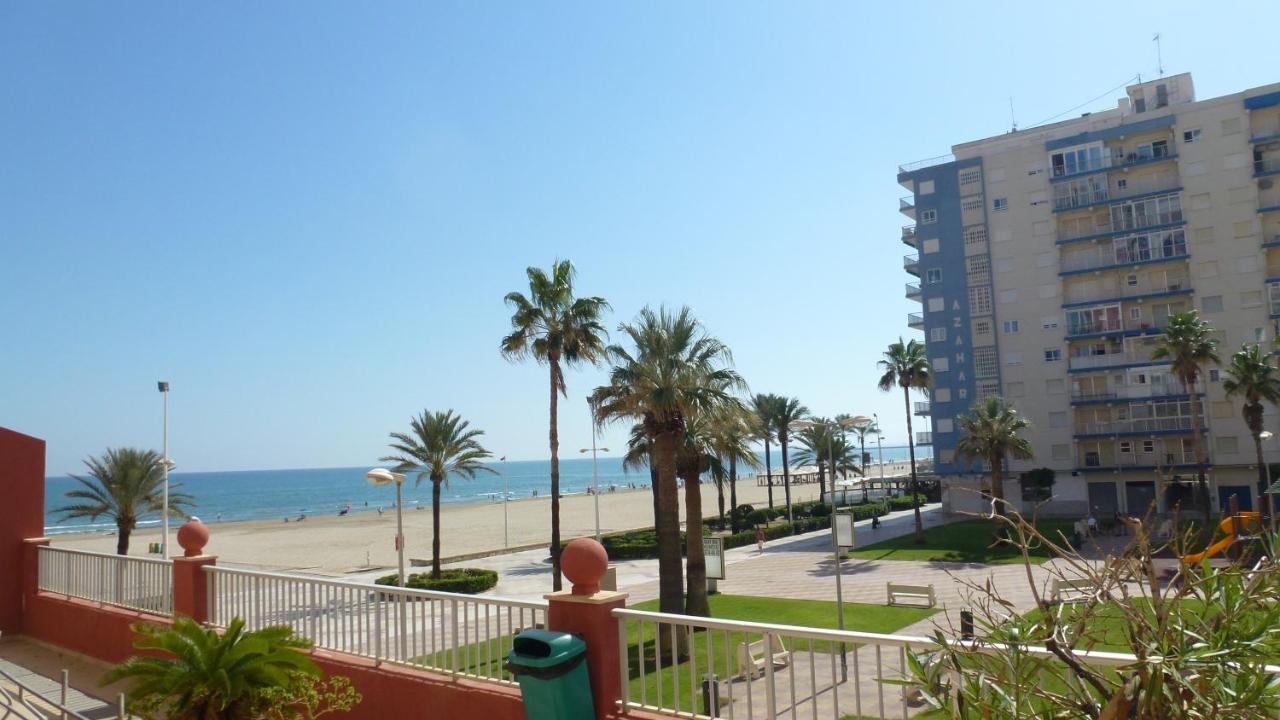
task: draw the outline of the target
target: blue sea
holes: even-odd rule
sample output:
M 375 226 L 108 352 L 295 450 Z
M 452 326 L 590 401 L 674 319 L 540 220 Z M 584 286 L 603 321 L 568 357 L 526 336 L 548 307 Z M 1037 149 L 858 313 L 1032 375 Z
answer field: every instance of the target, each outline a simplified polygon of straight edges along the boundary
M 350 505 L 350 513 L 376 512 L 378 508 L 390 509 L 394 502 L 394 488 L 369 486 L 363 476 L 369 467 L 211 472 L 174 472 L 170 477 L 173 488 L 193 495 L 196 503 L 194 513 L 206 522 L 281 519 L 288 516 L 336 514 Z M 547 460 L 491 462 L 496 474 L 482 474 L 474 480 L 452 478 L 442 490 L 442 503 L 497 502 L 505 487 L 513 499 L 548 495 L 550 464 Z M 65 521 L 55 509 L 67 503 L 65 492 L 80 485 L 67 475 L 46 478 L 46 534 L 115 530 L 110 519 Z M 588 457 L 560 460 L 562 494 L 586 493 L 592 482 L 592 463 Z M 650 477 L 647 470 L 624 472 L 620 458 L 599 458 L 599 487 L 638 485 L 647 486 Z M 412 474 L 403 489 L 405 506 L 431 505 L 431 487 L 428 478 L 416 486 Z M 906 446 L 883 448 L 885 461 L 907 459 Z M 158 514 L 138 522 L 143 527 L 158 524 Z M 917 448 L 917 457 L 928 457 L 929 447 Z M 775 473 L 781 462 L 777 450 L 773 458 Z

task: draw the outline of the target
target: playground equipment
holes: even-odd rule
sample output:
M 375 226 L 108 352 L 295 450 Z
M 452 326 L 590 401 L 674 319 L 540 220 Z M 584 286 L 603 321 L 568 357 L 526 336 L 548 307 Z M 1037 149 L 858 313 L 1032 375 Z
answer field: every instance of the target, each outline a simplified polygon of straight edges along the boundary
M 1219 527 L 1226 536 L 1207 547 L 1204 551 L 1187 555 L 1181 558 L 1182 562 L 1189 564 L 1197 564 L 1207 558 L 1213 557 L 1221 553 L 1239 541 L 1254 538 L 1261 530 L 1261 517 L 1259 512 L 1245 511 L 1229 515 L 1220 522 Z

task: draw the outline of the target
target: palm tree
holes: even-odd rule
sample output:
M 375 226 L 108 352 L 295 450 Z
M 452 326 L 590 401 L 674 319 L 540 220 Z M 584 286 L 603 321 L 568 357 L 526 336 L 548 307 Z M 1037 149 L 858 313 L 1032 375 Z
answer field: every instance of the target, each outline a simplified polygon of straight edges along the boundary
M 196 720 L 246 720 L 287 716 L 280 710 L 301 700 L 302 688 L 323 674 L 307 653 L 312 643 L 293 634 L 293 628 L 283 624 L 245 633 L 243 619 L 234 618 L 224 633 L 205 628 L 189 617 L 177 616 L 170 627 L 148 623 L 136 623 L 134 648 L 163 655 L 136 655 L 107 672 L 103 684 L 126 680 L 134 681 L 129 697 L 129 711 L 144 716 Z M 347 684 L 344 694 L 347 711 L 361 699 Z
M 1189 394 L 1192 431 L 1192 445 L 1197 467 L 1198 486 L 1203 507 L 1205 529 L 1212 527 L 1201 426 L 1200 400 L 1196 390 L 1196 386 L 1202 372 L 1202 366 L 1207 363 L 1221 363 L 1217 351 L 1219 342 L 1213 333 L 1213 329 L 1193 311 L 1169 315 L 1167 325 L 1152 354 L 1152 360 L 1166 360 L 1170 362 L 1172 371 L 1179 379 Z
M 791 424 L 797 420 L 803 419 L 808 413 L 808 409 L 795 398 L 778 397 L 776 406 L 772 415 L 773 431 L 781 448 L 784 480 L 784 491 L 789 524 L 793 522 L 788 453 Z
M 1005 515 L 1004 498 L 1004 463 L 1007 458 L 1023 460 L 1032 458 L 1034 454 L 1031 443 L 1019 434 L 1030 426 L 1028 422 L 1014 407 L 997 396 L 988 396 L 973 406 L 970 414 L 959 418 L 960 437 L 955 448 L 956 455 L 969 460 L 984 462 L 989 465 L 991 474 L 991 493 L 995 515 Z M 1004 526 L 998 523 L 997 536 L 1003 537 Z
M 433 528 L 431 578 L 440 578 L 440 504 L 441 488 L 453 475 L 473 480 L 479 472 L 497 473 L 481 461 L 493 455 L 481 445 L 478 438 L 484 434 L 481 430 L 471 429 L 469 423 L 451 409 L 441 412 L 424 411 L 418 416 L 411 419 L 411 433 L 392 432 L 389 436 L 396 441 L 388 446 L 398 453 L 382 457 L 381 461 L 396 464 L 394 470 L 401 473 L 416 472 L 416 484 L 420 485 L 423 480 L 429 478 L 432 484 L 432 506 Z
M 659 561 L 659 602 L 661 612 L 680 613 L 684 607 L 683 597 L 676 470 L 677 444 L 685 435 L 686 419 L 720 405 L 731 397 L 730 391 L 743 384 L 739 376 L 730 368 L 731 352 L 722 342 L 709 335 L 687 307 L 672 312 L 664 308 L 657 311 L 645 307 L 634 322 L 621 325 L 619 331 L 628 337 L 634 349 L 612 344 L 607 350 L 611 365 L 608 384 L 595 389 L 591 400 L 599 421 L 639 423 L 653 444 L 650 461 L 657 468 L 659 511 L 656 524 Z M 690 542 L 689 549 L 701 550 L 701 542 Z M 663 648 L 671 648 L 666 639 Z
M 861 469 L 860 473 L 865 479 L 866 473 L 866 442 L 868 435 L 880 435 L 880 429 L 877 422 L 873 419 L 869 419 L 863 422 L 855 424 L 851 426 L 854 433 L 857 437 L 860 447 L 860 465 Z M 864 502 L 868 499 L 866 482 L 863 483 L 864 493 Z
M 657 527 L 659 512 L 658 487 L 659 487 L 656 464 L 652 460 L 653 440 L 646 435 L 642 424 L 636 423 L 630 429 L 626 452 L 623 457 L 623 467 L 625 471 L 647 468 L 650 478 L 650 487 L 652 499 L 655 528 Z
M 730 410 L 722 410 L 713 420 L 712 442 L 714 453 L 728 469 L 727 475 L 730 491 L 730 518 L 731 532 L 736 533 L 739 529 L 739 516 L 735 511 L 738 506 L 736 490 L 737 470 L 740 463 L 751 469 L 757 469 L 761 466 L 758 457 L 751 449 L 751 442 L 757 436 L 752 427 L 753 414 L 741 404 Z M 721 524 L 723 527 L 723 494 L 721 494 Z
M 812 424 L 795 429 L 795 437 L 801 444 L 801 449 L 796 453 L 795 460 L 798 466 L 812 464 L 817 466 L 820 490 L 819 503 L 825 502 L 826 494 L 825 472 L 828 467 L 830 459 L 828 451 L 830 444 L 829 440 L 834 440 L 832 434 L 831 419 L 815 417 L 809 420 Z
M 127 555 L 131 536 L 141 516 L 150 513 L 163 513 L 164 479 L 161 456 L 157 451 L 134 448 L 109 448 L 102 457 L 90 457 L 84 461 L 88 469 L 88 477 L 70 475 L 83 486 L 67 492 L 65 497 L 79 501 L 58 508 L 64 519 L 96 519 L 107 516 L 115 522 L 117 529 L 117 555 Z M 172 491 L 182 485 L 171 483 L 169 498 L 170 516 L 183 517 L 194 505 L 193 497 L 186 493 Z
M 601 297 L 575 298 L 573 288 L 575 269 L 570 261 L 556 259 L 549 275 L 540 268 L 530 267 L 526 270 L 529 286 L 529 296 L 511 291 L 504 300 L 514 310 L 511 320 L 512 332 L 501 340 L 501 353 L 510 361 L 531 357 L 549 367 L 550 379 L 549 428 L 551 499 L 551 530 L 550 549 L 552 560 L 553 591 L 562 589 L 560 566 L 560 499 L 559 478 L 558 401 L 560 396 L 568 396 L 562 364 L 572 367 L 584 363 L 598 365 L 603 359 L 607 334 L 600 317 L 611 306 Z
M 1264 494 L 1267 489 L 1268 473 L 1262 446 L 1262 434 L 1264 430 L 1264 401 L 1280 405 L 1280 374 L 1258 344 L 1246 345 L 1230 357 L 1230 364 L 1224 369 L 1226 377 L 1222 382 L 1227 397 L 1241 396 L 1244 400 L 1242 415 L 1254 439 L 1259 478 L 1258 480 L 1260 507 L 1264 515 L 1268 514 L 1269 506 Z
M 911 473 L 911 485 L 913 496 L 915 531 L 915 542 L 921 545 L 924 541 L 923 528 L 920 507 L 910 401 L 910 390 L 915 389 L 922 390 L 931 386 L 932 376 L 924 345 L 914 339 L 904 343 L 900 337 L 898 342 L 891 344 L 877 364 L 884 372 L 878 383 L 880 390 L 888 392 L 895 386 L 902 387 L 907 425 L 907 435 Z
M 781 401 L 779 396 L 772 394 L 755 394 L 751 400 L 753 417 L 752 424 L 755 430 L 757 439 L 763 441 L 765 449 L 765 464 L 767 484 L 768 502 L 769 508 L 773 508 L 774 504 L 771 468 L 771 452 L 770 441 L 774 438 L 775 417 Z

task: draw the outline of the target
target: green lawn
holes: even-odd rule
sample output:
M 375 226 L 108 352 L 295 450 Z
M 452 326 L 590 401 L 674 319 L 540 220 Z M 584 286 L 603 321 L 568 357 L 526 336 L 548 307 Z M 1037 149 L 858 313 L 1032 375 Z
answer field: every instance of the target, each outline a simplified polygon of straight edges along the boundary
M 850 558 L 870 560 L 900 560 L 1005 564 L 1021 562 L 1022 558 L 1019 548 L 1005 544 L 991 548 L 994 526 L 992 522 L 981 520 L 967 520 L 926 529 L 923 544 L 916 544 L 913 533 L 863 547 L 849 552 Z M 1037 526 L 1046 536 L 1058 540 L 1059 531 L 1070 537 L 1074 520 L 1068 519 L 1042 519 Z M 1030 554 L 1033 562 L 1042 563 L 1053 557 L 1044 547 L 1035 547 Z M 859 538 L 874 537 L 874 530 L 860 530 Z
M 695 633 L 689 640 L 692 657 L 672 668 L 665 663 L 660 674 L 656 671 L 654 626 L 645 624 L 643 643 L 638 636 L 635 624 L 628 626 L 628 655 L 631 678 L 629 699 L 657 705 L 660 681 L 662 704 L 667 707 L 677 706 L 684 711 L 692 710 L 695 699 L 700 703 L 700 690 L 690 676 L 694 669 L 699 677 L 708 671 L 708 657 L 711 657 L 711 670 L 723 679 L 737 674 L 734 655 L 736 646 L 743 642 L 754 642 L 761 637 L 757 634 L 715 632 Z M 726 595 L 714 595 L 710 597 L 711 615 L 716 618 L 833 629 L 837 627 L 835 602 Z M 848 630 L 882 633 L 891 633 L 935 613 L 937 609 L 892 607 L 845 602 L 845 625 Z M 827 642 L 813 642 L 813 652 L 825 654 L 833 650 Z M 657 611 L 657 600 L 636 604 L 632 609 Z M 801 641 L 798 647 L 787 646 L 793 652 L 808 652 L 808 641 Z M 638 660 L 643 651 L 645 673 L 642 679 Z M 677 688 L 677 676 L 679 703 L 673 702 L 673 693 Z

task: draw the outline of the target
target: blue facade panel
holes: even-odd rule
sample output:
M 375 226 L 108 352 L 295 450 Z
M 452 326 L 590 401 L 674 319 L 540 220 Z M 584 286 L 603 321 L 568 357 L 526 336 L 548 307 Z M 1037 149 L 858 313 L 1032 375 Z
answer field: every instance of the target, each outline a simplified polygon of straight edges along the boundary
M 1175 122 L 1175 117 L 1171 114 L 1163 117 L 1123 124 L 1110 128 L 1094 131 L 1088 131 L 1071 136 L 1046 142 L 1045 149 L 1051 151 L 1097 141 L 1103 141 L 1120 137 L 1172 126 Z
M 938 357 L 947 357 L 948 370 L 934 373 L 934 389 L 949 389 L 950 401 L 939 402 L 935 391 L 930 412 L 934 418 L 953 418 L 968 411 L 976 396 L 971 346 L 971 333 L 959 176 L 961 169 L 981 166 L 980 158 L 931 166 L 909 173 L 916 182 L 933 180 L 934 193 L 915 196 L 917 218 L 926 209 L 936 210 L 937 221 L 929 224 L 917 224 L 916 233 L 920 243 L 920 270 L 926 345 L 931 362 Z M 954 464 L 944 464 L 937 461 L 942 451 L 955 451 L 957 432 L 939 433 L 935 420 L 932 424 L 935 467 L 939 473 L 959 472 L 960 468 Z M 938 239 L 938 252 L 923 253 L 926 240 Z M 943 311 L 929 312 L 930 298 L 943 300 Z M 946 340 L 931 341 L 936 328 L 946 328 Z M 929 282 L 931 269 L 939 275 L 937 282 Z
M 1244 106 L 1246 110 L 1253 110 L 1280 105 L 1280 91 L 1279 91 L 1244 99 Z

